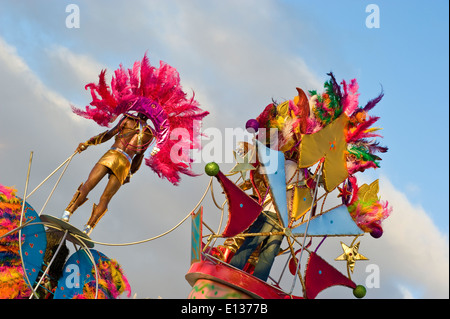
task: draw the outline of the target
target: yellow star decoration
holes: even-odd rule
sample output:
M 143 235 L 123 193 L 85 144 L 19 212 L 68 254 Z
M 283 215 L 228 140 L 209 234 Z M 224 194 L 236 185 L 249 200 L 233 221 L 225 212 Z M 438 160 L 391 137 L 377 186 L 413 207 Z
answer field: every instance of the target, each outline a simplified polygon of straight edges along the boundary
M 350 247 L 341 242 L 342 249 L 345 252 L 334 260 L 346 260 L 347 262 L 347 266 L 351 271 L 353 273 L 354 268 L 356 260 L 369 260 L 366 257 L 358 253 L 360 242 L 359 242 L 353 246 Z
M 309 167 L 319 162 L 321 158 L 325 158 L 323 170 L 323 174 L 325 183 L 325 188 L 327 192 L 331 192 L 335 188 L 348 177 L 348 172 L 346 164 L 346 159 L 347 145 L 344 132 L 348 123 L 348 117 L 344 114 L 316 133 L 302 135 L 302 140 L 300 145 L 299 166 L 301 168 Z
M 246 180 L 246 175 L 247 171 L 257 169 L 251 164 L 254 160 L 253 159 L 254 152 L 252 151 L 248 151 L 243 157 L 237 154 L 237 152 L 233 151 L 236 162 L 236 165 L 231 169 L 230 173 L 234 174 L 239 172 L 241 173 L 244 180 Z

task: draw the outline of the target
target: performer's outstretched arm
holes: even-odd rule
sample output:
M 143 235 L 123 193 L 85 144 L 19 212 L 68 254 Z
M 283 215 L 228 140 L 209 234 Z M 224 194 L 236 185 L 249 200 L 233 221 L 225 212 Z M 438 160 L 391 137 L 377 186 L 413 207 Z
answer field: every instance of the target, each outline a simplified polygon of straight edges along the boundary
M 120 122 L 113 128 L 91 138 L 85 142 L 79 144 L 76 150 L 79 153 L 85 150 L 88 146 L 93 145 L 97 145 L 105 142 L 109 140 L 114 136 L 116 135 L 119 129 L 121 122 Z

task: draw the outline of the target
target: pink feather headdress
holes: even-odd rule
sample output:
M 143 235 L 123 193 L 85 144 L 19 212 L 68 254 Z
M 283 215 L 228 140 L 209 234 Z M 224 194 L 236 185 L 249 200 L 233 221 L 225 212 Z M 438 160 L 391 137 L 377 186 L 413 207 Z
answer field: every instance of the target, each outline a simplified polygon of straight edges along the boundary
M 190 149 L 200 149 L 200 127 L 202 119 L 210 113 L 199 108 L 199 104 L 193 97 L 188 99 L 181 86 L 179 74 L 176 69 L 161 61 L 159 69 L 151 66 L 148 58 L 145 54 L 142 61 L 136 61 L 131 69 L 125 69 L 122 65 L 115 71 L 111 81 L 111 87 L 107 85 L 105 78 L 106 70 L 101 71 L 98 84 L 92 83 L 87 84 L 85 89 L 90 89 L 92 101 L 83 111 L 72 106 L 74 113 L 91 120 L 102 126 L 108 126 L 120 115 L 133 111 L 145 114 L 154 123 L 154 131 L 157 141 L 156 145 L 160 150 L 156 155 L 145 158 L 145 162 L 159 177 L 167 179 L 176 186 L 181 179 L 180 174 L 195 176 L 190 168 L 193 161 L 190 154 Z

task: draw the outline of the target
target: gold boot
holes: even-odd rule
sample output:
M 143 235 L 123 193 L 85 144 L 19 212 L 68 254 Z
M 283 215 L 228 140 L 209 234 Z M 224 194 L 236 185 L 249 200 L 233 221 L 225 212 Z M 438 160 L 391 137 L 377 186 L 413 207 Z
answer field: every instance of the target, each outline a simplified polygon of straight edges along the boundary
M 63 221 L 68 222 L 73 212 L 70 212 L 76 202 L 81 194 L 80 190 L 83 185 L 83 182 L 78 188 L 69 204 L 65 210 L 61 218 Z M 85 203 L 88 199 L 89 198 L 85 198 L 78 206 L 79 207 Z
M 89 236 L 92 231 L 95 227 L 99 221 L 104 215 L 107 211 L 107 209 L 106 209 L 102 212 L 97 212 L 97 207 L 98 207 L 94 202 L 93 207 L 93 208 L 91 216 L 89 220 L 85 226 L 83 232 L 85 233 Z

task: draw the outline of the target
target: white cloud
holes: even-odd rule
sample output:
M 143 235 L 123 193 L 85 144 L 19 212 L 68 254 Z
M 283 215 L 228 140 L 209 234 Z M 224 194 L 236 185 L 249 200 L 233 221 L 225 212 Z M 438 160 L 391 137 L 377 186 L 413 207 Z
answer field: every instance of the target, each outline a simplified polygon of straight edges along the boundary
M 26 167 L 30 150 L 35 150 L 30 178 L 30 191 L 71 154 L 78 143 L 103 130 L 91 122 L 83 119 L 75 122 L 70 109 L 70 103 L 55 91 L 49 89 L 18 54 L 14 47 L 8 44 L 0 37 L 0 93 L 2 97 L 0 124 L 0 144 L 2 148 L 0 155 L 0 182 L 7 186 L 17 185 L 19 193 L 25 182 Z M 175 188 L 167 182 L 160 180 L 143 164 L 139 176 L 135 176 L 132 183 L 126 186 L 116 195 L 109 208 L 110 212 L 104 218 L 95 231 L 95 239 L 104 242 L 122 243 L 155 236 L 172 227 L 186 214 L 185 205 L 197 200 L 197 186 L 192 183 L 193 179 L 186 178 L 182 186 Z M 120 262 L 125 271 L 129 276 L 133 290 L 141 297 L 153 297 L 163 293 L 165 297 L 180 297 L 187 296 L 189 286 L 183 277 L 190 263 L 183 253 L 189 254 L 189 247 L 180 248 L 180 242 L 187 243 L 185 236 L 189 232 L 177 230 L 175 234 L 145 245 L 130 246 L 125 250 L 98 245 L 97 249 Z M 110 143 L 106 143 L 76 156 L 72 161 L 48 205 L 44 213 L 58 217 L 67 205 L 79 184 L 85 180 L 89 171 Z M 105 184 L 103 180 L 94 191 L 89 194 L 90 202 L 79 209 L 71 221 L 74 226 L 81 228 L 88 218 L 93 203 L 97 203 Z M 61 171 L 60 171 L 27 201 L 39 212 Z M 178 200 L 168 205 L 174 193 Z M 175 262 L 169 272 L 165 265 Z M 111 237 L 112 232 L 120 235 Z M 74 62 L 72 66 L 76 68 L 78 63 Z M 167 282 L 172 282 L 171 286 L 167 286 Z M 175 256 L 170 253 L 178 251 Z M 160 290 L 154 287 L 165 287 Z M 152 268 L 151 275 L 147 273 Z
M 57 166 L 59 159 L 64 156 L 68 157 L 75 148 L 77 132 L 83 132 L 86 124 L 79 120 L 71 111 L 70 102 L 57 92 L 49 89 L 18 54 L 15 48 L 6 42 L 0 36 L 0 93 L 2 100 L 0 122 L 0 142 L 2 149 L 0 155 L 2 184 L 21 185 L 25 180 L 22 159 L 28 159 L 29 152 L 34 151 L 32 183 L 40 183 L 36 179 L 43 178 Z
M 17 51 L 14 47 L 9 45 L 4 41 L 2 37 L 0 37 L 0 60 L 5 61 L 9 61 L 9 63 L 7 63 L 3 66 L 5 67 L 15 71 L 15 72 L 22 73 L 27 72 L 30 70 L 29 69 L 25 62 L 17 55 Z
M 320 87 L 322 84 L 301 58 L 292 51 L 292 38 L 295 32 L 286 27 L 289 21 L 275 19 L 280 9 L 273 5 L 271 1 L 221 3 L 207 4 L 201 1 L 202 9 L 198 8 L 200 2 L 185 2 L 179 1 L 176 10 L 164 11 L 156 18 L 160 27 L 157 35 L 161 38 L 172 56 L 183 69 L 182 78 L 187 77 L 194 78 L 198 81 L 197 85 L 206 87 L 211 100 L 221 101 L 221 108 L 234 111 L 247 107 L 251 109 L 260 109 L 269 103 L 272 97 L 279 99 L 291 99 L 296 93 L 295 86 L 307 89 Z M 253 30 L 257 26 L 258 30 Z
M 412 293 L 409 289 L 402 285 L 399 285 L 398 287 L 403 297 L 403 299 L 414 299 L 414 297 Z
M 355 283 L 364 285 L 371 274 L 366 267 L 371 264 L 379 268 L 379 287 L 367 287 L 367 293 L 366 298 L 398 299 L 403 298 L 433 298 L 444 299 L 449 297 L 449 252 L 448 237 L 440 231 L 423 208 L 413 204 L 410 198 L 396 188 L 387 177 L 381 175 L 379 184 L 380 188 L 379 195 L 382 200 L 387 200 L 393 208 L 392 214 L 383 223 L 384 232 L 382 238 L 376 239 L 367 234 L 357 240 L 361 242 L 359 252 L 370 260 L 357 262 L 352 278 Z M 333 261 L 340 253 L 340 240 L 349 245 L 353 238 L 340 237 L 336 238 L 328 238 L 317 252 L 340 271 L 346 274 L 345 264 Z M 320 293 L 317 298 L 352 298 L 351 292 L 345 287 L 333 287 Z M 366 176 L 358 176 L 358 184 L 370 183 L 374 180 L 366 180 Z
M 36 75 L 32 71 L 21 57 L 17 54 L 17 50 L 12 46 L 5 42 L 1 36 L 0 38 L 0 62 L 2 65 L 4 75 L 3 80 L 7 80 L 5 75 L 11 73 L 20 81 L 20 85 L 13 88 L 9 93 L 16 92 L 17 99 L 27 95 L 26 89 L 37 99 L 41 101 L 43 106 L 46 111 L 45 114 L 51 114 L 57 110 L 63 112 L 74 120 L 78 120 L 72 113 L 69 106 L 69 102 L 62 96 L 56 92 L 48 89 Z M 30 107 L 32 108 L 33 103 L 27 106 L 23 105 L 18 105 L 13 101 L 5 101 L 4 107 L 10 107 L 14 105 L 23 109 Z M 9 106 L 8 105 L 6 102 L 10 102 Z
M 449 251 L 448 236 L 442 234 L 422 207 L 414 205 L 406 195 L 395 188 L 387 177 L 380 177 L 380 194 L 382 200 L 388 200 L 393 209 L 393 213 L 384 223 L 384 234 L 379 240 L 375 240 L 371 246 L 376 262 L 381 261 L 383 270 L 386 274 L 386 280 L 399 280 L 408 282 L 410 287 L 419 287 L 424 298 L 449 298 Z M 391 277 L 387 279 L 388 273 Z M 404 288 L 399 289 L 404 292 Z
M 69 76 L 76 77 L 78 81 L 82 84 L 86 84 L 97 80 L 99 74 L 101 69 L 105 68 L 105 66 L 95 60 L 90 56 L 83 54 L 77 54 L 70 50 L 66 47 L 59 45 L 52 45 L 50 48 L 46 48 L 45 50 L 50 60 L 54 62 L 59 70 L 70 70 Z M 62 72 L 60 71 L 60 75 L 68 73 L 66 72 Z

